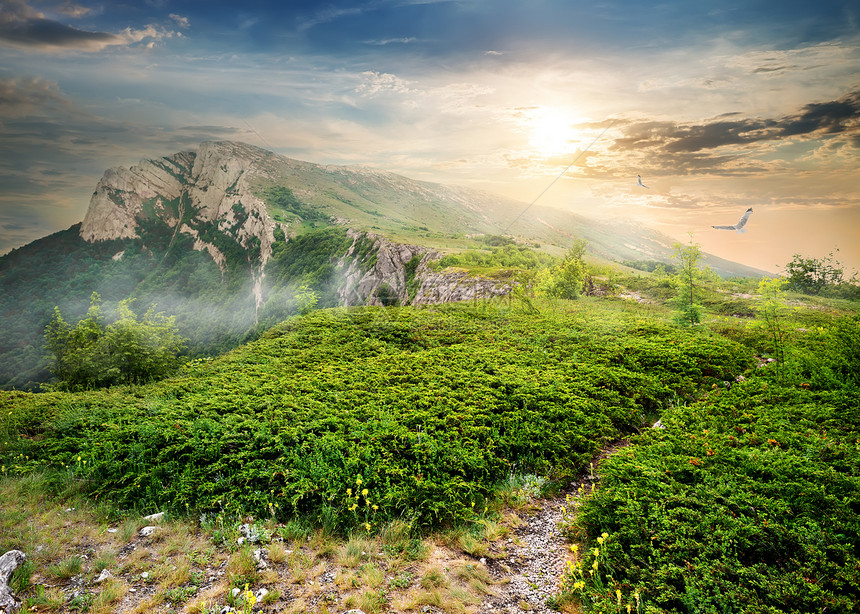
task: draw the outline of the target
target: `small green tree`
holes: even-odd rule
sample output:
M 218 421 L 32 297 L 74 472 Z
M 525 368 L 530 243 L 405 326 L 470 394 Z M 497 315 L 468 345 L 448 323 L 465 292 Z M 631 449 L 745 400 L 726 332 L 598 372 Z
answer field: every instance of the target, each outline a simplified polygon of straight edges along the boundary
M 59 308 L 55 308 L 54 316 L 45 331 L 46 345 L 52 354 L 53 362 L 51 370 L 59 381 L 58 388 L 73 391 L 83 390 L 120 384 L 138 384 L 166 377 L 179 363 L 178 355 L 185 343 L 177 332 L 174 318 L 156 312 L 151 308 L 139 319 L 131 309 L 129 300 L 121 301 L 117 309 L 117 320 L 106 327 L 101 312 L 101 301 L 98 293 L 93 293 L 86 317 L 72 327 L 63 318 Z
M 699 267 L 699 263 L 702 257 L 702 253 L 699 244 L 694 244 L 691 236 L 689 244 L 685 246 L 679 243 L 674 244 L 673 259 L 678 262 L 678 269 L 673 279 L 677 292 L 676 296 L 671 302 L 680 310 L 679 321 L 685 324 L 694 325 L 700 323 L 703 307 L 697 303 L 703 274 Z
M 844 270 L 832 252 L 827 257 L 820 259 L 803 257 L 800 253 L 794 254 L 793 258 L 785 267 L 788 287 L 792 290 L 806 294 L 819 295 L 826 287 L 838 285 L 843 281 Z
M 774 348 L 774 357 L 776 361 L 778 378 L 781 379 L 785 361 L 785 334 L 782 324 L 785 294 L 782 288 L 786 285 L 786 281 L 778 278 L 766 278 L 759 281 L 758 292 L 761 296 L 761 300 L 755 305 L 755 309 L 762 318 L 764 327 L 767 331 Z
M 302 284 L 295 296 L 295 300 L 298 312 L 302 315 L 305 315 L 315 309 L 319 301 L 319 293 L 306 284 Z
M 573 246 L 569 249 L 563 261 L 548 271 L 544 271 L 538 278 L 537 283 L 540 291 L 551 297 L 569 299 L 576 299 L 581 292 L 586 273 L 586 266 L 583 259 L 585 250 L 587 246 L 587 241 L 580 239 L 576 239 Z

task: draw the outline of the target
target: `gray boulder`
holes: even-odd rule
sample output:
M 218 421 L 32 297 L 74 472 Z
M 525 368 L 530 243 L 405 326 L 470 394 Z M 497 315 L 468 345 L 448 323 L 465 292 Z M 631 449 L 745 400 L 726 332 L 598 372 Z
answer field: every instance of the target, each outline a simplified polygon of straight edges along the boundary
M 20 607 L 21 601 L 12 594 L 9 583 L 14 572 L 20 565 L 24 563 L 27 557 L 24 553 L 18 550 L 11 550 L 0 557 L 0 608 L 4 611 L 12 612 Z

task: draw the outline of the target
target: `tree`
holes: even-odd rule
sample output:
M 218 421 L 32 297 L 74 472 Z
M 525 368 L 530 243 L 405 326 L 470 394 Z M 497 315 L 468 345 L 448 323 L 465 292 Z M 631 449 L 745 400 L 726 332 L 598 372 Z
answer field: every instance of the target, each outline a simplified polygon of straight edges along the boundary
M 64 320 L 58 306 L 54 307 L 54 316 L 47 326 L 45 332 L 46 346 L 53 355 L 54 361 L 50 370 L 64 386 L 60 387 L 76 390 L 88 388 L 87 383 L 98 379 L 99 366 L 94 359 L 97 354 L 96 347 L 104 332 L 99 295 L 94 292 L 91 296 L 91 303 L 85 318 L 81 320 L 73 328 Z
M 680 311 L 679 319 L 682 323 L 691 325 L 698 324 L 701 320 L 702 306 L 698 304 L 698 296 L 703 274 L 698 265 L 702 257 L 702 253 L 699 244 L 693 244 L 691 235 L 690 242 L 687 246 L 677 243 L 673 246 L 674 250 L 673 257 L 678 263 L 678 270 L 673 280 L 677 289 L 677 296 L 672 301 Z
M 785 265 L 788 287 L 792 290 L 806 294 L 817 295 L 828 286 L 842 283 L 844 270 L 831 252 L 827 257 L 820 259 L 803 257 L 800 253 L 794 254 L 792 261 Z
M 782 288 L 787 283 L 783 280 L 776 278 L 766 278 L 759 281 L 758 291 L 761 296 L 760 302 L 755 306 L 755 310 L 763 317 L 764 327 L 767 331 L 773 345 L 777 369 L 777 377 L 781 379 L 785 358 L 784 341 L 785 335 L 781 321 L 784 315 L 784 292 Z
M 583 257 L 588 242 L 582 239 L 576 239 L 573 246 L 569 249 L 563 261 L 545 273 L 539 276 L 538 285 L 541 290 L 548 295 L 556 298 L 573 299 L 577 298 L 582 290 L 583 282 L 585 278 L 586 268 Z
M 295 301 L 298 311 L 301 315 L 305 315 L 315 309 L 319 301 L 319 292 L 314 290 L 306 284 L 302 284 L 295 296 Z
M 121 301 L 118 306 L 116 322 L 106 326 L 101 311 L 101 299 L 97 293 L 93 293 L 86 317 L 72 327 L 63 318 L 59 308 L 55 307 L 54 316 L 45 331 L 46 344 L 53 356 L 52 373 L 59 379 L 58 389 L 76 391 L 121 384 L 139 384 L 166 377 L 179 363 L 178 355 L 185 343 L 176 330 L 175 317 L 167 317 L 151 308 L 139 320 L 130 307 L 130 300 Z

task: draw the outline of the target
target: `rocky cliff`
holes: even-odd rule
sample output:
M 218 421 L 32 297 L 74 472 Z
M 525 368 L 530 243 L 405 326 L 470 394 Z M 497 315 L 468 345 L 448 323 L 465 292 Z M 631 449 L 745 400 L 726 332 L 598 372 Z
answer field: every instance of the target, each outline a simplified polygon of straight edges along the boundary
M 172 234 L 171 245 L 182 235 L 193 239 L 193 250 L 208 252 L 223 274 L 231 264 L 224 250 L 236 244 L 246 251 L 253 291 L 257 311 L 264 301 L 264 275 L 277 235 L 287 242 L 294 233 L 291 225 L 302 222 L 299 216 L 278 214 L 278 208 L 260 196 L 260 186 L 280 185 L 301 196 L 303 211 L 316 207 L 324 219 L 328 215 L 320 194 L 336 192 L 337 185 L 346 185 L 369 199 L 382 186 L 403 201 L 401 209 L 406 210 L 417 201 L 447 202 L 447 207 L 469 208 L 457 191 L 410 181 L 398 186 L 398 177 L 390 173 L 341 167 L 322 167 L 290 160 L 252 146 L 231 142 L 204 142 L 197 151 L 185 151 L 153 160 L 144 160 L 130 168 L 110 168 L 98 183 L 79 233 L 88 242 L 142 238 L 142 228 L 155 222 L 166 226 Z M 342 305 L 375 304 L 426 304 L 498 295 L 507 292 L 507 286 L 486 280 L 466 280 L 464 273 L 448 275 L 433 272 L 427 264 L 441 255 L 425 247 L 395 243 L 378 234 L 353 229 L 348 232 L 353 244 L 338 262 L 343 282 L 337 293 Z M 297 173 L 326 175 L 335 187 L 317 188 L 318 182 L 297 180 Z M 353 219 L 330 215 L 327 222 L 349 226 Z M 370 247 L 371 257 L 356 258 L 359 244 Z M 356 199 L 350 194 L 338 198 L 352 205 Z
M 277 224 L 269 214 L 265 203 L 254 194 L 250 186 L 254 179 L 265 175 L 263 161 L 274 154 L 245 144 L 229 142 L 207 142 L 196 151 L 181 152 L 154 160 L 145 160 L 130 168 L 117 167 L 108 170 L 98 183 L 80 230 L 81 238 L 90 242 L 139 237 L 138 230 L 142 221 L 156 218 L 174 230 L 174 235 L 183 234 L 194 238 L 194 250 L 206 250 L 223 273 L 227 266 L 227 258 L 216 243 L 201 236 L 201 226 L 214 224 L 218 232 L 229 236 L 245 249 L 259 248 L 252 271 L 257 306 L 262 301 L 261 290 L 264 267 L 270 255 Z

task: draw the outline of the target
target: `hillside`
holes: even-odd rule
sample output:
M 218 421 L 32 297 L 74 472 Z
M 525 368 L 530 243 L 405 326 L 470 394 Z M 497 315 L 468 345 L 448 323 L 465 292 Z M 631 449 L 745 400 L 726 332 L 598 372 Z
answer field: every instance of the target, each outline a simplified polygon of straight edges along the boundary
M 743 612 L 850 612 L 857 601 L 860 491 L 857 316 L 828 305 L 780 311 L 784 362 L 767 360 L 777 349 L 763 319 L 710 313 L 700 327 L 679 328 L 665 307 L 630 300 L 584 297 L 577 301 L 485 302 L 425 307 L 330 309 L 290 319 L 220 358 L 190 362 L 177 376 L 154 385 L 82 393 L 0 394 L 0 459 L 5 489 L 27 479 L 48 498 L 76 491 L 101 504 L 109 519 L 129 516 L 121 538 L 103 538 L 77 585 L 63 579 L 57 552 L 34 550 L 40 539 L 25 526 L 26 516 L 10 509 L 0 530 L 0 549 L 29 545 L 37 583 L 54 585 L 55 611 L 64 611 L 76 589 L 109 606 L 126 597 L 151 611 L 183 606 L 210 613 L 231 602 L 230 588 L 266 588 L 275 596 L 257 606 L 263 611 L 343 611 L 360 603 L 366 612 L 476 611 L 506 589 L 489 581 L 517 570 L 512 544 L 498 538 L 529 516 L 527 504 L 516 521 L 508 506 L 526 493 L 550 495 L 588 474 L 594 489 L 558 501 L 559 529 L 571 543 L 551 601 L 541 600 L 565 611 L 608 611 L 618 603 L 676 613 L 707 609 Z M 134 557 L 132 546 L 149 553 L 152 543 L 137 536 L 140 514 L 160 511 L 191 524 L 194 538 L 184 559 L 176 546 L 187 529 L 167 528 L 162 555 L 172 563 Z M 433 572 L 426 536 L 441 527 L 451 567 Z M 266 535 L 261 546 L 234 545 L 248 523 Z M 594 454 L 621 438 L 631 443 L 595 467 Z M 120 571 L 107 590 L 94 579 L 113 560 Z M 253 548 L 266 550 L 273 569 L 255 571 Z M 158 588 L 140 578 L 158 570 Z M 658 417 L 665 428 L 649 428 Z
M 132 297 L 139 312 L 152 307 L 175 316 L 191 357 L 214 355 L 256 336 L 268 327 L 299 311 L 310 292 L 319 308 L 363 304 L 419 304 L 501 295 L 510 289 L 509 280 L 480 280 L 461 271 L 437 272 L 430 266 L 441 254 L 466 249 L 489 249 L 484 239 L 502 234 L 515 219 L 506 239 L 523 248 L 561 256 L 578 239 L 587 240 L 589 253 L 604 261 L 670 259 L 672 240 L 641 226 L 598 222 L 537 205 L 520 217 L 526 204 L 471 190 L 412 180 L 392 173 L 356 167 L 325 166 L 294 160 L 240 142 L 209 142 L 192 151 L 177 153 L 128 168 L 110 168 L 98 183 L 83 222 L 15 250 L 0 259 L 0 388 L 32 388 L 49 379 L 41 334 L 57 306 L 72 321 L 82 316 L 94 291 L 102 297 L 108 316 L 119 300 Z M 722 274 L 759 276 L 762 272 L 707 256 L 704 262 Z

